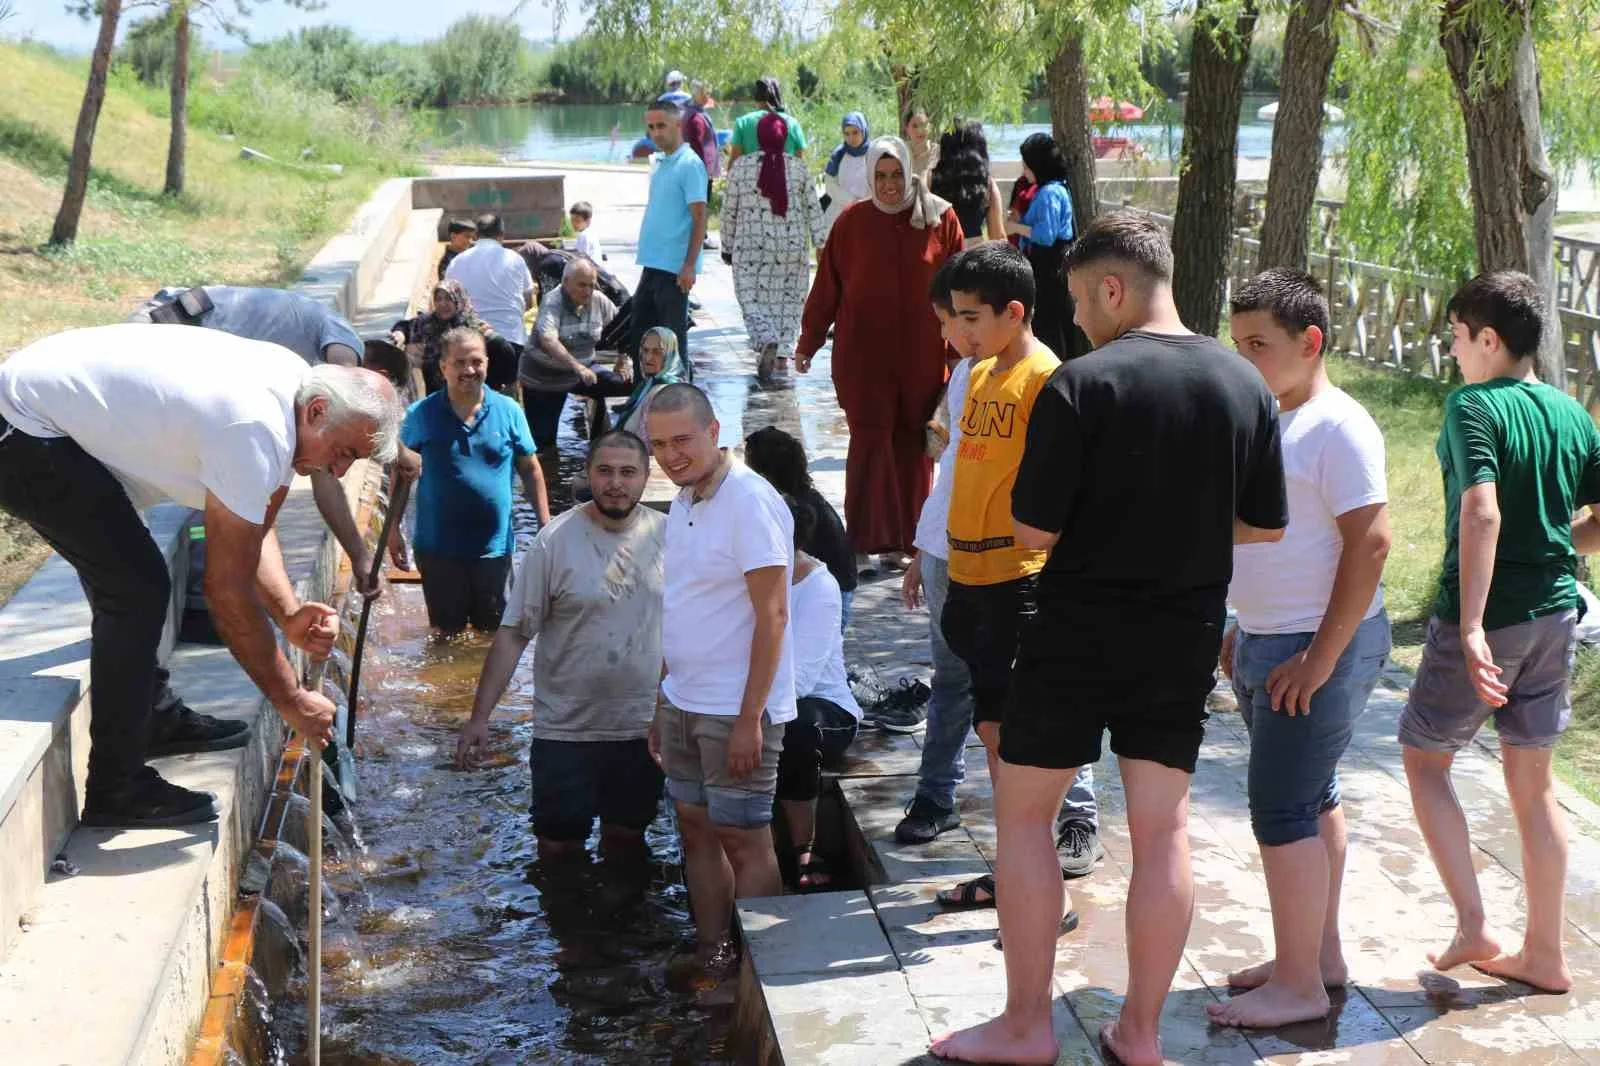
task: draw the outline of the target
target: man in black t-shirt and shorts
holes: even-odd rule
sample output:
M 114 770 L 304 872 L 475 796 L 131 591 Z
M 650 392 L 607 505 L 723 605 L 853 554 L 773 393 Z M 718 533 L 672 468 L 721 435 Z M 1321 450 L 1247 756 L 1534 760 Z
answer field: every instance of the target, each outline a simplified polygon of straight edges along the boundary
M 1036 400 L 1012 497 L 1017 544 L 1051 551 L 1037 587 L 1037 616 L 1021 633 L 1010 705 L 1002 722 L 995 796 L 998 831 L 997 898 L 1008 981 L 1007 1009 L 993 1021 L 935 1040 L 935 1055 L 972 1062 L 1052 1063 L 1058 1051 L 1051 1023 L 1051 975 L 1064 891 L 1049 825 L 1078 767 L 1098 761 L 1107 728 L 1127 792 L 1129 831 L 1139 852 L 1127 899 L 1128 987 L 1120 1016 L 1099 1034 L 1106 1048 L 1128 1066 L 1162 1062 L 1157 1022 L 1188 933 L 1194 896 L 1186 831 L 1188 787 L 1200 747 L 1222 634 L 1233 544 L 1279 540 L 1288 518 L 1274 397 L 1252 365 L 1211 338 L 1192 334 L 1179 319 L 1171 291 L 1172 253 L 1165 232 L 1145 213 L 1120 210 L 1097 218 L 1069 252 L 1066 267 L 1078 323 L 1097 350 L 1062 365 Z

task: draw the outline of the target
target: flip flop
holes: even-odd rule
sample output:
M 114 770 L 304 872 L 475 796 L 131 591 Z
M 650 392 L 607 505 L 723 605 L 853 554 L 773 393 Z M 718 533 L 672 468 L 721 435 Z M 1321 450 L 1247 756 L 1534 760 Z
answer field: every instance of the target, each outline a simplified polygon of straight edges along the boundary
M 995 907 L 995 882 L 992 874 L 985 874 L 957 884 L 953 888 L 940 890 L 935 897 L 939 906 L 951 910 L 965 910 Z M 988 899 L 978 899 L 979 892 L 988 892 Z

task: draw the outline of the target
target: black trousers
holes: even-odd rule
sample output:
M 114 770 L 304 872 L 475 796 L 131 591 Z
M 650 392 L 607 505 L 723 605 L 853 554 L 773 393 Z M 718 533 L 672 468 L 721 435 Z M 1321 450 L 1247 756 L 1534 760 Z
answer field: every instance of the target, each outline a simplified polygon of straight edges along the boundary
M 685 369 L 689 368 L 687 336 L 688 296 L 679 288 L 676 274 L 653 268 L 645 268 L 632 298 L 632 322 L 634 329 L 632 346 L 635 381 L 640 380 L 639 345 L 645 331 L 655 327 L 666 327 L 676 335 L 680 354 L 683 358 Z
M 853 715 L 825 698 L 807 696 L 797 700 L 797 717 L 787 724 L 777 772 L 776 798 L 782 800 L 807 801 L 816 799 L 820 792 L 824 762 L 841 758 L 857 734 L 858 724 Z
M 171 581 L 166 561 L 121 485 L 108 469 L 69 438 L 40 439 L 19 432 L 0 420 L 0 507 L 28 524 L 76 570 L 86 590 L 92 611 L 90 662 L 91 709 L 88 790 L 90 798 L 114 793 L 144 766 L 153 698 L 157 695 L 159 643 L 170 603 Z
M 462 631 L 469 623 L 480 632 L 492 632 L 498 628 L 506 607 L 508 582 L 512 566 L 512 555 L 483 559 L 461 559 L 418 551 L 416 557 L 430 623 L 448 636 Z
M 580 385 L 566 391 L 548 391 L 530 386 L 525 380 L 522 385 L 523 407 L 537 447 L 541 451 L 556 445 L 561 416 L 568 393 L 593 398 L 628 396 L 633 388 L 613 370 L 595 367 L 596 379 L 594 385 Z

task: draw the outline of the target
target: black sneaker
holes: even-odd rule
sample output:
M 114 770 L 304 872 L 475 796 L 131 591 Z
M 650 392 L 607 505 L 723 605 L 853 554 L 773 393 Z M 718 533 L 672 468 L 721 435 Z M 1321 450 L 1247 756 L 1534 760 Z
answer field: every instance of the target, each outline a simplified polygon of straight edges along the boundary
M 895 733 L 911 733 L 919 731 L 925 727 L 926 715 L 925 706 L 931 694 L 928 685 L 920 680 L 901 679 L 870 712 L 870 719 L 882 730 Z
M 1060 827 L 1057 840 L 1057 849 L 1064 879 L 1077 879 L 1092 873 L 1096 863 L 1104 857 L 1104 850 L 1099 842 L 1096 830 L 1088 821 L 1073 819 L 1065 822 Z
M 904 844 L 923 844 L 931 842 L 940 834 L 959 827 L 961 823 L 959 815 L 954 810 L 941 807 L 921 796 L 917 796 L 906 807 L 905 816 L 896 827 L 894 835 L 897 842 Z
M 144 767 L 131 781 L 116 791 L 90 796 L 86 801 L 80 823 L 89 827 L 143 828 L 173 826 L 208 822 L 216 819 L 215 798 L 211 793 L 194 791 L 174 785 L 164 779 L 152 768 Z
M 180 701 L 171 712 L 152 712 L 150 738 L 147 750 L 148 757 L 233 749 L 245 746 L 250 740 L 250 726 L 245 722 L 225 720 L 194 711 Z

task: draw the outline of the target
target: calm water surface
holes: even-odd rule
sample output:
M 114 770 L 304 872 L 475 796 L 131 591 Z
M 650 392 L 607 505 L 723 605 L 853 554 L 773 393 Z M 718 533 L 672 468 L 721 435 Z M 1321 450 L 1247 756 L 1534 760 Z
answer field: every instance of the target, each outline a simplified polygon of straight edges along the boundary
M 433 139 L 443 145 L 484 147 L 509 160 L 604 163 L 626 162 L 631 145 L 643 134 L 643 116 L 635 105 L 530 104 L 504 107 L 450 109 L 433 113 Z M 1048 111 L 1043 102 L 1029 105 L 1020 124 L 988 127 L 988 135 L 993 159 L 1016 159 L 1022 140 L 1032 133 L 1050 131 Z M 1181 143 L 1181 119 L 1173 124 L 1146 122 L 1109 128 L 1108 135 L 1129 137 L 1141 143 L 1152 158 L 1170 159 Z M 1275 99 L 1269 96 L 1247 96 L 1242 111 L 1238 153 L 1246 158 L 1267 158 L 1270 154 L 1272 125 L 1256 118 L 1257 109 Z M 750 108 L 743 104 L 718 108 L 714 114 L 719 128 L 728 128 L 736 116 Z M 835 130 L 807 131 L 817 150 L 831 150 L 835 142 Z M 1342 129 L 1336 126 L 1329 129 L 1329 147 L 1341 142 Z

